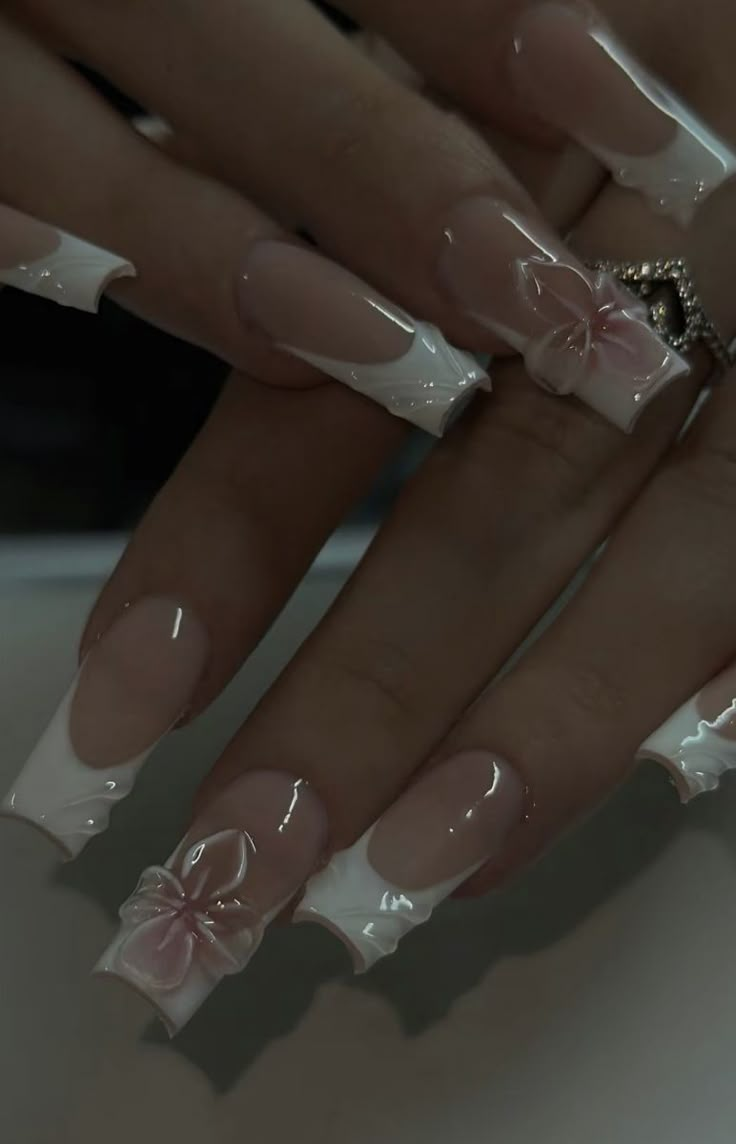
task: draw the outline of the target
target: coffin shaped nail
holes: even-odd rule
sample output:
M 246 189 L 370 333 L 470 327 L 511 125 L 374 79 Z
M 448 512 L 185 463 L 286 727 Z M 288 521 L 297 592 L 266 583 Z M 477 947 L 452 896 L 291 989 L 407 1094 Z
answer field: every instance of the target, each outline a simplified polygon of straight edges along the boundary
M 304 781 L 277 771 L 254 771 L 231 784 L 195 822 L 165 865 L 145 870 L 132 896 L 120 907 L 121 930 L 97 963 L 95 972 L 119 978 L 142 994 L 153 1006 L 172 1035 L 181 1029 L 224 977 L 244 970 L 261 942 L 265 928 L 296 893 L 316 865 L 326 843 L 327 823 L 322 803 Z
M 334 854 L 326 868 L 310 880 L 295 914 L 295 921 L 313 921 L 323 924 L 343 940 L 353 956 L 356 972 L 365 971 L 381 958 L 394 952 L 403 936 L 429 919 L 435 907 L 501 848 L 511 830 L 523 819 L 524 785 L 509 763 L 486 751 L 469 751 L 445 762 L 419 779 L 351 848 Z
M 736 768 L 736 664 L 732 664 L 675 712 L 667 721 L 644 742 L 637 753 L 637 761 L 655 760 L 668 770 L 684 803 L 698 795 L 718 788 L 721 776 L 726 772 Z
M 290 353 L 430 433 L 440 436 L 479 388 L 489 389 L 489 377 L 473 357 L 451 346 L 436 327 L 417 321 L 349 272 L 307 248 L 266 239 L 253 245 L 237 286 L 239 309 L 244 320 L 262 330 L 280 349 Z
M 5 206 L 0 206 L 0 283 L 52 300 L 61 305 L 92 312 L 97 310 L 101 296 L 111 281 L 117 278 L 136 276 L 134 266 L 125 259 Z
M 517 25 L 511 72 L 523 98 L 532 100 L 536 111 L 595 155 L 621 186 L 641 191 L 653 208 L 687 225 L 702 202 L 736 172 L 736 154 L 683 103 L 633 58 L 591 8 L 550 2 L 528 8 Z
M 170 600 L 151 597 L 129 606 L 87 655 L 71 687 L 3 803 L 2 812 L 30 822 L 55 840 L 69 859 L 79 854 L 90 838 L 107 828 L 111 809 L 131 792 L 136 775 L 157 743 L 185 712 L 203 671 L 209 649 L 206 631 L 194 615 Z
M 646 306 L 605 272 L 587 270 L 552 231 L 504 202 L 493 198 L 477 197 L 460 203 L 448 222 L 440 264 L 441 280 L 466 313 L 522 354 L 531 377 L 548 390 L 559 395 L 572 394 L 620 428 L 629 432 L 647 404 L 675 378 L 688 374 L 690 366 L 649 327 Z

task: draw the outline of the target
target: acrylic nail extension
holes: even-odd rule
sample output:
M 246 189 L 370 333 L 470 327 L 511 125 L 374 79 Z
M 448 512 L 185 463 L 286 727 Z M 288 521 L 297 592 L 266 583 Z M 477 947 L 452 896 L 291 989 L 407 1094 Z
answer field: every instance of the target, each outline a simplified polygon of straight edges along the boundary
M 3 205 L 0 205 L 0 284 L 13 287 L 54 301 L 58 304 L 96 313 L 101 296 L 110 282 L 117 278 L 136 276 L 135 267 L 125 259 Z
M 244 321 L 259 328 L 282 350 L 291 353 L 381 405 L 394 414 L 440 437 L 456 415 L 463 409 L 478 388 L 490 389 L 489 377 L 472 356 L 450 346 L 436 327 L 417 321 L 352 274 L 309 249 L 272 239 L 254 243 L 237 285 L 238 306 Z
M 280 913 L 316 866 L 326 843 L 327 821 L 321 802 L 305 782 L 278 771 L 253 771 L 233 783 L 200 816 L 164 866 L 146 869 L 135 891 L 120 909 L 121 929 L 96 966 L 95 972 L 115 976 L 137 990 L 152 1004 L 172 1035 L 181 1029 L 224 977 L 244 970 L 260 943 L 266 926 Z
M 486 751 L 469 751 L 445 762 L 419 779 L 352 847 L 334 855 L 325 869 L 310 879 L 294 920 L 322 923 L 343 940 L 353 955 L 356 971 L 365 971 L 381 958 L 393 953 L 404 935 L 429 919 L 435 907 L 500 850 L 511 830 L 523 819 L 524 789 L 520 778 L 507 762 Z
M 684 803 L 698 795 L 718 788 L 721 776 L 726 772 L 736 768 L 736 664 L 732 664 L 679 709 L 656 731 L 644 742 L 637 753 L 637 761 L 656 761 L 668 770 Z
M 555 234 L 502 201 L 492 198 L 476 197 L 461 202 L 448 221 L 439 269 L 441 281 L 467 315 L 490 330 L 523 356 L 531 378 L 557 395 L 572 394 L 620 428 L 630 432 L 645 406 L 673 380 L 690 372 L 686 361 L 668 347 L 649 326 L 645 306 L 607 273 L 590 271 L 576 260 Z
M 516 29 L 512 74 L 522 96 L 534 102 L 535 110 L 595 155 L 621 186 L 640 191 L 654 208 L 687 226 L 701 203 L 736 172 L 736 155 L 726 142 L 718 138 L 697 116 L 626 51 L 592 8 L 550 2 L 537 5 L 523 14 Z
M 68 859 L 77 856 L 92 837 L 107 828 L 111 809 L 130 793 L 139 770 L 158 742 L 186 711 L 205 666 L 209 643 L 203 626 L 190 612 L 168 599 L 151 597 L 128 607 L 86 656 L 75 680 L 2 805 L 2 813 L 34 824 L 59 845 Z

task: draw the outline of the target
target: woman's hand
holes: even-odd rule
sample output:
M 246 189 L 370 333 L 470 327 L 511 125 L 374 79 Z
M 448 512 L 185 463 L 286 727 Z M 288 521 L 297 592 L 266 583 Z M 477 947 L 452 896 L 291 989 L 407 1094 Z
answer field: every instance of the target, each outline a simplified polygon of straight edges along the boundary
M 529 859 L 621 779 L 641 739 L 674 706 L 721 665 L 732 651 L 729 518 L 733 480 L 729 434 L 736 412 L 728 387 L 720 389 L 683 444 L 672 448 L 710 364 L 698 352 L 691 372 L 648 410 L 631 440 L 575 400 L 562 401 L 530 384 L 518 360 L 498 368 L 498 394 L 466 413 L 421 469 L 337 605 L 228 748 L 201 796 L 194 824 L 168 866 L 151 871 L 127 908 L 122 933 L 101 964 L 144 987 L 174 1029 L 187 1019 L 219 977 L 246 964 L 270 918 L 299 890 L 323 852 L 348 848 L 393 804 L 382 825 L 310 883 L 301 909 L 342 933 L 363 965 L 391 948 L 401 933 L 474 870 L 480 890 Z M 11 809 L 39 821 L 73 853 L 105 823 L 110 804 L 129 791 L 137 766 L 179 713 L 209 703 L 265 628 L 323 535 L 392 444 L 380 411 L 364 409 L 350 394 L 325 387 L 296 394 L 237 384 L 138 532 L 91 619 L 82 673 L 11 798 Z M 375 159 L 378 137 L 331 151 L 333 167 L 355 173 L 363 270 L 372 265 L 382 286 L 410 271 L 422 312 L 440 318 L 426 242 L 435 220 L 448 219 L 447 163 L 460 175 L 459 201 L 489 199 L 470 177 L 483 145 L 458 128 L 441 137 L 406 131 L 372 105 L 395 159 L 390 178 L 406 213 L 383 219 L 384 178 Z M 494 98 L 494 80 L 509 49 L 514 4 L 493 12 L 471 0 L 438 3 L 422 23 L 419 5 L 364 1 L 353 9 L 392 40 L 477 117 L 518 132 L 509 152 L 563 219 L 583 185 L 553 148 L 519 143 L 522 95 Z M 732 236 L 728 187 L 705 200 L 688 232 L 631 192 L 607 183 L 576 226 L 570 242 L 589 259 L 688 255 L 701 275 L 708 305 L 727 331 L 736 319 L 722 247 Z M 512 213 L 474 206 L 453 220 L 457 246 L 477 256 L 458 291 L 455 262 L 449 269 L 450 294 L 497 331 L 504 324 L 538 372 L 541 331 L 519 330 L 518 311 L 498 317 L 504 279 L 494 258 L 504 248 L 504 266 L 537 259 L 541 248 L 505 250 Z M 723 34 L 733 17 L 713 4 L 713 20 L 697 22 L 713 36 L 707 85 L 694 89 L 685 63 L 674 75 L 652 49 L 660 32 L 631 5 L 612 14 L 630 18 L 637 47 L 723 136 L 735 133 L 725 93 L 733 82 Z M 586 559 L 615 526 L 614 540 L 584 588 L 549 632 L 489 691 L 489 682 Z M 331 203 L 300 219 L 337 255 L 350 228 L 330 187 Z M 643 394 L 630 386 L 613 390 L 619 422 L 630 419 Z M 543 358 L 544 381 L 558 390 L 565 377 L 557 359 Z M 473 243 L 465 231 L 492 218 L 493 243 Z M 667 0 L 667 27 L 686 17 L 683 0 Z M 480 349 L 485 343 L 473 323 L 456 337 Z M 300 209 L 307 182 L 280 188 Z M 626 346 L 629 383 L 643 349 Z M 605 360 L 597 341 L 592 359 L 576 351 L 574 363 Z M 579 286 L 578 255 L 564 255 Z M 524 281 L 543 292 L 545 272 Z M 291 510 L 297 483 L 303 512 Z M 211 104 L 206 83 L 198 116 Z M 639 319 L 624 322 L 625 343 Z M 423 168 L 415 158 L 430 139 Z M 48 773 L 59 778 L 49 800 Z

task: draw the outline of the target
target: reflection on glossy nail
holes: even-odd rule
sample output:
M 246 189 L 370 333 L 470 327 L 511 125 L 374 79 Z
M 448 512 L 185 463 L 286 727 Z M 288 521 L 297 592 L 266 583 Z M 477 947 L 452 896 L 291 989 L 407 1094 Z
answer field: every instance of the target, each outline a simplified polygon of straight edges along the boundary
M 648 324 L 646 307 L 608 274 L 587 270 L 552 232 L 502 201 L 480 196 L 460 203 L 448 222 L 440 265 L 441 279 L 465 312 L 523 355 L 530 376 L 545 388 L 557 394 L 573 394 L 620 428 L 630 431 L 646 405 L 674 379 L 689 372 L 688 364 L 664 343 Z
M 488 376 L 473 357 L 450 346 L 437 328 L 415 320 L 355 276 L 311 250 L 281 241 L 264 240 L 253 245 L 238 284 L 238 303 L 243 320 L 260 328 L 279 348 L 294 355 L 384 406 L 387 410 L 439 436 L 478 388 L 489 388 Z
M 122 979 L 148 999 L 173 1035 L 186 1023 L 223 978 L 244 970 L 261 942 L 265 928 L 295 894 L 316 865 L 326 841 L 327 821 L 321 802 L 304 781 L 276 771 L 250 772 L 226 789 L 197 820 L 165 865 L 145 870 L 132 896 L 120 907 L 121 930 L 99 961 L 95 971 Z
M 529 8 L 521 17 L 516 30 L 512 74 L 524 98 L 533 100 L 535 110 L 594 154 L 622 186 L 638 190 L 646 196 L 652 206 L 686 225 L 705 198 L 736 173 L 736 155 L 696 115 L 627 52 L 603 21 L 588 9 L 549 1 Z
M 298 921 L 318 921 L 343 939 L 353 955 L 357 972 L 367 969 L 379 959 L 394 952 L 404 935 L 429 919 L 435 907 L 501 848 L 513 827 L 523 818 L 524 787 L 516 772 L 502 758 L 485 751 L 468 751 L 427 772 L 349 849 L 335 854 L 325 869 L 310 880 L 294 918 Z
M 96 311 L 102 294 L 113 279 L 135 275 L 135 269 L 127 260 L 5 206 L 0 205 L 0 283 L 53 300 L 58 304 L 92 312 Z
M 736 769 L 736 664 L 730 666 L 681 707 L 656 731 L 643 743 L 637 754 L 639 761 L 650 760 L 658 762 L 668 770 L 683 801 L 686 802 L 702 793 L 717 789 L 722 775 L 729 770 Z
M 128 607 L 90 651 L 70 689 L 4 801 L 3 810 L 41 828 L 58 843 L 69 858 L 79 854 L 91 837 L 106 829 L 112 808 L 130 793 L 139 770 L 161 737 L 177 722 L 187 708 L 204 669 L 209 648 L 206 630 L 192 613 L 172 601 L 156 597 L 143 599 Z

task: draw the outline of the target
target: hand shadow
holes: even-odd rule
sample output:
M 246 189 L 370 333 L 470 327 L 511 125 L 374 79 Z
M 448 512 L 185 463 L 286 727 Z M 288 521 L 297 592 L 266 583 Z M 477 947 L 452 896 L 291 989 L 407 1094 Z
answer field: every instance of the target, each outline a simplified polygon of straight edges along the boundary
M 443 924 L 427 926 L 413 934 L 397 953 L 363 977 L 351 977 L 347 953 L 321 926 L 275 926 L 244 975 L 226 980 L 188 1026 L 170 1043 L 158 1022 L 147 1028 L 142 1038 L 184 1056 L 208 1077 L 215 1091 L 227 1093 L 272 1042 L 293 1030 L 307 1012 L 319 987 L 341 977 L 347 987 L 379 996 L 394 1008 L 407 1037 L 418 1036 L 445 1016 L 458 998 L 476 986 L 501 958 L 534 953 L 559 941 L 653 862 L 682 828 L 716 829 L 716 816 L 708 805 L 721 800 L 703 800 L 685 814 L 661 770 L 645 765 L 608 804 L 559 843 L 548 855 L 504 890 L 484 899 L 449 902 L 443 908 Z M 161 772 L 154 769 L 144 782 L 152 789 L 142 792 L 135 809 L 121 807 L 113 828 L 73 865 L 62 868 L 57 880 L 99 901 L 112 915 L 135 881 L 142 863 L 160 857 L 163 830 L 175 842 L 181 818 L 169 797 L 160 798 L 165 783 Z M 177 803 L 195 790 L 198 776 L 189 776 L 192 791 L 177 789 Z M 719 798 L 729 798 L 728 784 Z

